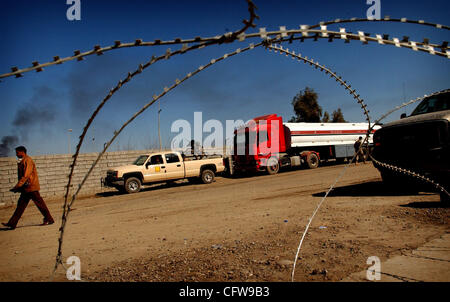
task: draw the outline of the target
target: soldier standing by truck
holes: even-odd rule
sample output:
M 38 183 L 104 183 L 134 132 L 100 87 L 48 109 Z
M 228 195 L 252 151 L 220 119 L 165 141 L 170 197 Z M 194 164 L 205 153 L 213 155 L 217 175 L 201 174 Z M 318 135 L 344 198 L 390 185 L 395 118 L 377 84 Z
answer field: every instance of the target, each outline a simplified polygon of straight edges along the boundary
M 355 164 L 356 166 L 358 162 L 362 157 L 362 159 L 365 165 L 366 161 L 365 163 L 365 156 L 362 148 L 361 147 L 363 138 L 361 137 L 359 137 L 357 141 L 354 144 L 354 148 L 356 155 L 355 160 Z

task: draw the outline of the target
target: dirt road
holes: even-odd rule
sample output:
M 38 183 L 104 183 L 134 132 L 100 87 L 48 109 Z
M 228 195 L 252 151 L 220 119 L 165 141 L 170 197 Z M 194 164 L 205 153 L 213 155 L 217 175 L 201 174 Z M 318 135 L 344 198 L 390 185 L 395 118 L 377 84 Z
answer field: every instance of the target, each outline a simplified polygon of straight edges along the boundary
M 194 185 L 179 183 L 172 186 L 158 185 L 137 194 L 106 193 L 92 198 L 77 200 L 69 218 L 63 247 L 64 259 L 76 254 L 81 260 L 82 278 L 86 280 L 117 281 L 290 281 L 292 265 L 299 242 L 308 220 L 324 193 L 342 171 L 343 165 L 332 165 L 313 170 L 290 171 L 271 176 L 258 176 L 235 179 L 218 177 L 212 185 Z M 333 192 L 326 200 L 312 223 L 303 245 L 295 274 L 295 281 L 337 281 L 368 268 L 367 257 L 376 256 L 383 261 L 410 251 L 449 232 L 449 208 L 444 208 L 436 194 L 426 193 L 411 195 L 386 191 L 381 182 L 377 170 L 370 164 L 349 167 Z M 49 281 L 56 255 L 62 205 L 61 201 L 47 203 L 57 223 L 50 226 L 37 226 L 41 221 L 40 213 L 31 203 L 15 231 L 0 231 L 1 252 L 0 261 L 0 281 Z M 0 221 L 7 221 L 14 207 L 0 209 Z M 65 270 L 60 267 L 53 280 L 65 280 Z

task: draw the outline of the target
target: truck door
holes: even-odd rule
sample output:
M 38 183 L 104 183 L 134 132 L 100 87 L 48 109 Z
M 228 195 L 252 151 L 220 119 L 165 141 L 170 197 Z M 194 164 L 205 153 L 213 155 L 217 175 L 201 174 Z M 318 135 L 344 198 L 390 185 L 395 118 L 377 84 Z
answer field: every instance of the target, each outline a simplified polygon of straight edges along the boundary
M 165 175 L 165 168 L 166 168 L 163 160 L 162 155 L 158 154 L 159 155 L 154 155 L 150 157 L 150 158 L 145 165 L 146 167 L 143 172 L 144 176 L 144 182 L 155 182 L 164 180 L 166 176 Z
M 165 166 L 165 170 L 166 178 L 169 179 L 177 179 L 184 178 L 184 170 L 183 163 L 180 158 L 178 154 L 172 153 L 166 153 L 164 157 L 166 163 Z

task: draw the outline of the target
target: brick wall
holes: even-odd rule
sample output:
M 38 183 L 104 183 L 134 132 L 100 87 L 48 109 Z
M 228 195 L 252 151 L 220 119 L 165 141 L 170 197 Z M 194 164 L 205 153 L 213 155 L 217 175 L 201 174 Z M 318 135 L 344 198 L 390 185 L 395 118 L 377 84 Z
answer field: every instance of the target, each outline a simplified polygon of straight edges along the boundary
M 44 199 L 54 199 L 63 198 L 68 179 L 68 175 L 70 171 L 69 166 L 72 161 L 71 155 L 42 155 L 32 157 L 37 167 L 41 190 L 40 192 Z M 78 196 L 78 197 L 87 196 L 106 191 L 110 191 L 110 188 L 102 188 L 100 181 L 101 177 L 105 177 L 107 169 L 116 166 L 130 164 L 141 154 L 150 153 L 150 150 L 143 150 L 139 151 L 122 151 L 105 153 L 88 178 Z M 17 182 L 17 159 L 14 157 L 4 157 L 0 159 L 0 206 L 14 204 L 17 200 L 20 194 L 15 194 L 9 191 Z M 87 172 L 98 155 L 98 153 L 87 153 L 85 154 L 80 154 L 78 158 L 72 181 L 72 189 L 75 191 Z

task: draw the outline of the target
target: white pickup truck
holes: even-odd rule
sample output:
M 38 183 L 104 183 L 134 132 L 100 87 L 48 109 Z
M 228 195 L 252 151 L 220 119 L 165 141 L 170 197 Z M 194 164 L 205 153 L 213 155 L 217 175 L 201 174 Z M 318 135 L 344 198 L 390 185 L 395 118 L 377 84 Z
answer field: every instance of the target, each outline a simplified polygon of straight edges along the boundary
M 204 156 L 198 160 L 196 157 L 186 157 L 177 152 L 168 151 L 141 155 L 136 159 L 132 165 L 116 167 L 108 170 L 106 178 L 102 178 L 102 185 L 109 187 L 113 187 L 121 191 L 129 193 L 136 193 L 140 191 L 143 185 L 165 182 L 169 183 L 181 179 L 187 179 L 191 181 L 199 180 L 204 183 L 208 184 L 213 182 L 216 174 L 225 171 L 225 166 L 224 159 L 219 155 Z

